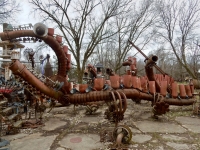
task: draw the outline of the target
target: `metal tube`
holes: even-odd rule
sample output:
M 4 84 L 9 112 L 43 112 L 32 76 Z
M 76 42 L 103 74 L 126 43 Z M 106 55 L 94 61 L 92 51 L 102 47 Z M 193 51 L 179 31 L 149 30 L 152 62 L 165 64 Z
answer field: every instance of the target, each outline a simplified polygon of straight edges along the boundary
M 0 37 L 2 41 L 16 39 L 14 38 L 23 37 L 27 37 L 25 36 L 31 37 L 35 37 L 42 40 L 51 47 L 54 51 L 58 59 L 58 71 L 57 75 L 64 77 L 66 76 L 66 66 L 67 62 L 64 51 L 63 51 L 61 46 L 53 36 L 49 36 L 49 35 L 42 37 L 36 35 L 33 31 L 34 30 L 19 30 L 15 31 L 3 32 L 0 33 Z
M 27 82 L 36 88 L 36 89 L 49 96 L 56 99 L 59 99 L 62 94 L 62 92 L 58 91 L 56 91 L 48 87 L 37 78 L 28 70 L 27 70 L 25 65 L 22 64 L 17 60 L 11 63 L 9 69 L 10 67 L 10 71 L 11 69 L 14 75 L 18 75 L 22 78 Z

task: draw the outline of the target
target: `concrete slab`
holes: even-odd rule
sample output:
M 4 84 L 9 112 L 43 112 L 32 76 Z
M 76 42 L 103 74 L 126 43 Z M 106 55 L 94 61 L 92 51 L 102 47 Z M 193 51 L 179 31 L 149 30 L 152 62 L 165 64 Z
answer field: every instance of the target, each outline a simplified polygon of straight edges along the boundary
M 188 150 L 191 148 L 186 144 L 182 144 L 170 142 L 165 143 L 170 147 L 174 148 L 176 150 Z
M 55 150 L 67 150 L 65 148 L 59 147 Z
M 186 128 L 190 131 L 194 133 L 200 133 L 200 127 L 199 126 L 191 125 L 181 125 Z
M 135 144 L 135 142 L 138 143 L 144 143 L 151 140 L 153 138 L 149 135 L 137 134 L 132 137 L 132 140 Z
M 63 126 L 67 124 L 67 122 L 63 121 L 61 121 L 57 118 L 51 118 L 49 121 L 45 122 L 45 126 L 41 129 L 48 131 L 54 130 L 59 127 Z
M 175 120 L 180 123 L 181 123 L 183 127 L 187 128 L 189 131 L 196 133 L 200 133 L 200 119 L 199 118 L 185 117 L 177 117 Z
M 104 144 L 100 142 L 100 138 L 99 135 L 93 134 L 69 134 L 65 136 L 59 143 L 62 147 L 69 148 L 73 150 L 89 150 L 101 148 L 104 148 Z
M 88 123 L 93 122 L 99 122 L 103 119 L 101 117 L 93 115 L 88 116 L 90 115 L 86 116 L 82 116 L 84 117 L 80 119 L 82 120 L 80 121 Z
M 185 117 L 176 117 L 175 120 L 182 124 L 193 125 L 195 125 L 200 126 L 200 118 L 191 117 L 187 117 L 183 116 Z
M 140 133 L 142 132 L 137 129 L 130 127 L 131 131 L 133 134 L 136 133 Z
M 52 117 L 63 119 L 69 118 L 68 117 L 68 115 L 66 114 L 56 114 Z
M 188 138 L 179 136 L 171 135 L 162 135 L 162 138 L 167 140 L 176 141 L 183 141 L 188 140 L 186 139 Z
M 55 113 L 65 111 L 70 108 L 68 107 L 55 107 L 49 112 L 51 113 Z
M 146 121 L 146 120 L 144 121 L 139 121 L 134 123 L 136 126 L 137 127 L 142 131 L 145 132 L 152 132 L 167 133 L 183 133 L 187 131 L 187 130 L 180 126 L 181 125 L 174 124 L 169 122 L 169 123 L 151 121 Z
M 13 150 L 49 150 L 51 145 L 56 137 L 58 135 L 46 136 L 40 136 L 43 134 L 39 133 L 35 133 L 37 134 L 32 134 L 23 138 L 11 141 L 10 144 L 10 148 Z
M 152 118 L 152 113 L 151 115 L 148 111 L 147 113 L 141 114 L 141 119 L 147 119 Z
M 30 134 L 18 133 L 20 134 L 10 135 L 2 136 L 1 139 L 4 139 L 10 141 L 23 138 L 29 135 Z

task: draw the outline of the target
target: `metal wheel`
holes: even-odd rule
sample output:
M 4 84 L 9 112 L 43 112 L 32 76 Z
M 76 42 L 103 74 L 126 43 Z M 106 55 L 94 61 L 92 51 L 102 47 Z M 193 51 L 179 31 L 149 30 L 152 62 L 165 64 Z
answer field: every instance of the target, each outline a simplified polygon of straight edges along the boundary
M 124 144 L 128 144 L 131 140 L 132 138 L 132 134 L 131 130 L 128 126 L 124 125 L 120 125 L 116 127 L 113 132 L 113 138 L 116 139 L 117 139 L 117 137 L 120 133 L 124 133 L 122 134 L 124 135 L 121 142 Z

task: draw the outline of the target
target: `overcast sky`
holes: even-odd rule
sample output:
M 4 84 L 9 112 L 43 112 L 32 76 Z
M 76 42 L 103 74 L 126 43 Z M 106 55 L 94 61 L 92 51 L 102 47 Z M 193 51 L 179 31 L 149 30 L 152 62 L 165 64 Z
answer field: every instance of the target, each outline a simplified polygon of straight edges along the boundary
M 42 21 L 38 18 L 37 17 L 36 15 L 34 18 L 33 14 L 30 14 L 30 13 L 32 9 L 31 5 L 29 4 L 28 0 L 18 0 L 16 1 L 20 1 L 21 8 L 19 9 L 23 10 L 17 15 L 19 25 L 21 24 L 25 24 L 32 23 L 34 26 L 34 24 L 39 22 Z
M 30 14 L 30 12 L 32 9 L 32 8 L 28 1 L 30 0 L 17 0 L 18 3 L 19 1 L 21 6 L 20 9 L 21 11 L 14 16 L 15 17 L 17 22 L 13 22 L 9 21 L 10 22 L 4 22 L 7 23 L 14 25 L 12 26 L 24 25 L 22 24 L 27 24 L 31 23 L 33 25 L 39 22 L 41 22 L 41 21 L 38 17 L 37 19 L 37 15 L 35 18 L 33 14 Z M 3 27 L 1 24 L 0 29 L 1 33 L 3 31 Z
M 30 13 L 31 9 L 32 10 L 31 6 L 28 1 L 30 0 L 18 0 L 16 1 L 20 2 L 21 7 L 20 8 L 21 12 L 16 14 L 16 16 L 15 17 L 17 22 L 7 22 L 5 23 L 9 23 L 13 25 L 13 26 L 17 26 L 31 23 L 33 25 L 39 22 L 40 22 L 42 21 L 38 18 L 33 16 L 35 15 L 31 14 Z M 38 44 L 30 43 L 22 43 L 25 47 L 24 49 L 28 48 L 32 48 L 34 49 L 37 45 Z M 3 27 L 1 24 L 0 29 L 2 33 L 3 31 Z M 52 55 L 56 55 L 53 53 L 52 52 L 54 51 L 51 51 Z M 46 52 L 49 53 L 49 50 Z M 21 59 L 23 60 L 26 58 Z M 1 47 L 0 50 L 2 49 Z M 49 49 L 51 49 L 50 47 Z

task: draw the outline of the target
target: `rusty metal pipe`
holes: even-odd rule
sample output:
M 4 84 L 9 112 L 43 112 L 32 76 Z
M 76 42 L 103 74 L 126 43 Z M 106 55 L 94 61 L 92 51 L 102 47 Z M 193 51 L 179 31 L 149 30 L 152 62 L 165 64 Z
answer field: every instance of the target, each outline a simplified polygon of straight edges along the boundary
M 59 42 L 53 37 L 48 35 L 43 37 L 38 36 L 32 31 L 34 30 L 15 30 L 17 31 L 2 32 L 0 33 L 0 37 L 2 41 L 14 39 L 20 37 L 35 37 L 42 40 L 51 47 L 54 51 L 58 59 L 58 75 L 64 77 L 66 76 L 66 66 L 67 62 L 64 51 L 62 49 Z
M 106 73 L 110 76 L 114 76 L 115 74 L 113 70 L 109 68 L 106 68 Z
M 38 90 L 47 95 L 56 99 L 63 104 L 70 104 L 68 103 L 75 104 L 83 104 L 88 102 L 101 101 L 111 101 L 112 99 L 110 92 L 111 91 L 93 91 L 89 93 L 81 94 L 72 94 L 74 95 L 69 94 L 63 95 L 62 92 L 58 91 L 54 91 L 54 90 L 48 87 L 33 75 L 30 71 L 26 69 L 26 67 L 17 60 L 16 59 L 10 66 L 11 71 L 12 69 L 13 74 L 18 75 L 24 79 L 26 81 L 33 86 Z M 120 93 L 124 93 L 125 94 L 127 98 L 134 99 L 134 98 L 147 100 L 149 101 L 153 101 L 153 96 L 147 93 L 140 92 L 139 90 L 133 89 L 117 89 L 116 91 Z M 183 100 L 175 99 L 164 99 L 165 102 L 171 105 L 176 105 L 180 106 L 185 105 L 190 105 L 194 103 L 196 101 L 192 99 Z M 65 98 L 62 99 L 62 97 L 67 97 L 67 99 Z
M 20 37 L 24 37 L 28 36 L 31 37 L 35 37 L 40 38 L 40 37 L 34 34 L 33 30 L 15 30 L 17 31 L 2 32 L 1 31 L 0 36 L 2 41 L 14 39 Z
M 112 100 L 112 95 L 111 97 L 110 91 L 92 91 L 92 92 L 84 94 L 80 94 L 66 95 L 64 96 L 67 96 L 67 100 L 63 103 L 67 102 L 65 103 L 69 104 L 67 103 L 76 104 L 83 104 L 88 102 L 97 101 L 103 101 L 108 102 Z M 154 100 L 153 95 L 141 92 L 139 90 L 133 89 L 119 89 L 115 91 L 121 93 L 119 94 L 124 93 L 128 99 L 141 99 L 149 101 L 153 101 Z M 164 102 L 168 103 L 170 105 L 175 105 L 180 106 L 185 105 L 189 105 L 193 104 L 196 100 L 192 99 L 164 99 Z
M 153 67 L 155 64 L 155 63 L 158 59 L 158 57 L 154 55 L 153 55 L 146 60 L 145 71 L 149 81 L 155 81 L 156 92 L 159 93 L 160 93 L 160 86 L 156 80 L 154 74 Z
M 27 70 L 25 65 L 21 64 L 17 59 L 16 61 L 12 62 L 9 67 L 12 71 L 14 75 L 18 75 L 22 78 L 27 82 L 33 86 L 38 90 L 47 95 L 53 98 L 58 99 L 61 97 L 62 93 L 63 92 L 57 91 L 56 91 L 48 87 L 37 78 L 28 70 Z
M 92 91 L 92 92 L 84 94 L 78 94 L 68 95 L 68 102 L 72 104 L 78 104 L 95 101 L 111 101 L 112 99 L 112 95 L 111 97 L 110 91 Z M 143 100 L 153 101 L 153 96 L 149 94 L 145 93 L 143 93 L 135 89 L 122 89 L 124 90 L 118 89 L 119 90 L 115 90 L 120 93 L 124 93 L 128 99 L 129 98 L 134 99 L 134 98 L 145 99 Z
M 121 64 L 124 66 L 129 66 L 133 63 L 132 62 L 128 60 L 124 62 Z
M 164 99 L 164 102 L 168 103 L 170 105 L 180 106 L 184 106 L 191 105 L 197 101 L 194 99 Z

